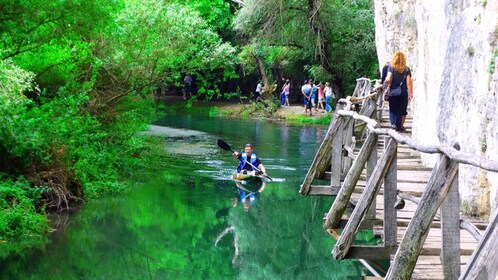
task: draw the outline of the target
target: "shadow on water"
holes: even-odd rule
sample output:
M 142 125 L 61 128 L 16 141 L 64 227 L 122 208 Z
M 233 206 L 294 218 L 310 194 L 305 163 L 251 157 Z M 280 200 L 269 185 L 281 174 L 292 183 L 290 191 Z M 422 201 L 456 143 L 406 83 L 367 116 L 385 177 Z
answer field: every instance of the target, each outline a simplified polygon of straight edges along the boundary
M 152 127 L 150 133 L 164 140 L 165 156 L 162 171 L 151 175 L 146 184 L 137 184 L 131 192 L 119 197 L 101 199 L 90 202 L 77 214 L 72 217 L 64 229 L 51 235 L 51 242 L 42 250 L 35 250 L 22 257 L 9 258 L 1 263 L 0 279 L 274 279 L 359 279 L 364 272 L 356 261 L 335 261 L 331 258 L 332 240 L 321 228 L 323 214 L 330 208 L 331 198 L 303 197 L 298 194 L 299 186 L 326 131 L 326 127 L 291 126 L 279 123 L 216 119 L 178 115 L 165 117 Z M 263 192 L 254 196 L 248 211 L 244 211 L 240 190 L 230 178 L 237 164 L 231 153 L 218 148 L 215 140 L 219 138 L 225 139 L 235 149 L 240 149 L 248 142 L 252 143 L 274 181 L 268 184 Z M 216 239 L 226 228 L 234 227 L 215 245 Z M 235 259 L 234 237 L 238 242 L 238 255 Z

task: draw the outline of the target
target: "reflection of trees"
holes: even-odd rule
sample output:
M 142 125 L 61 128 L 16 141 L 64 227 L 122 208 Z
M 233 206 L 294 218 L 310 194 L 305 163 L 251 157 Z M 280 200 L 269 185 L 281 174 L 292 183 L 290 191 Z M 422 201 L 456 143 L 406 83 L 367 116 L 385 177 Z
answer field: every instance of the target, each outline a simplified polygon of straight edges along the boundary
M 237 263 L 240 270 L 240 277 L 251 279 L 267 279 L 271 278 L 286 279 L 307 279 L 313 274 L 313 278 L 322 279 L 341 279 L 348 276 L 357 276 L 361 275 L 356 262 L 352 261 L 334 261 L 329 254 L 333 244 L 328 235 L 321 229 L 322 217 L 320 213 L 325 213 L 327 207 L 326 198 L 306 198 L 298 196 L 294 191 L 276 186 L 269 186 L 260 197 L 258 202 L 247 213 L 242 211 L 231 211 L 230 216 L 230 222 L 234 225 L 238 240 L 240 251 Z

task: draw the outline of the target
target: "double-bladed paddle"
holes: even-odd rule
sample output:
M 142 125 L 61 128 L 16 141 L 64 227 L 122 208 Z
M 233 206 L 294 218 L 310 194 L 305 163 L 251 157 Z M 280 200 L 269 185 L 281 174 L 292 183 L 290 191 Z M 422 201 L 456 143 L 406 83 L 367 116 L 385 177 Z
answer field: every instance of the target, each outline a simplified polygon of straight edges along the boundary
M 229 151 L 231 151 L 233 154 L 235 151 L 231 149 L 230 145 L 228 143 L 221 139 L 218 139 L 217 144 L 218 146 L 224 150 Z M 260 169 L 259 169 L 249 162 L 249 161 L 245 160 L 245 162 L 248 164 L 255 170 L 263 176 L 271 181 L 273 181 L 273 179 L 272 178 L 268 176 L 263 174 Z

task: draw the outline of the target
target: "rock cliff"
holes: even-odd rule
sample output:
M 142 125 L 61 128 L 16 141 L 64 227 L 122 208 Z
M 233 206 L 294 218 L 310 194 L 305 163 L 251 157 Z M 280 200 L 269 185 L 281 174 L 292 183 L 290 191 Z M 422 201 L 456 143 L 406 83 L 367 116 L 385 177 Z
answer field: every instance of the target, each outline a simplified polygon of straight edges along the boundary
M 415 100 L 411 105 L 413 116 L 413 138 L 426 144 L 451 143 L 459 142 L 462 151 L 471 153 L 498 161 L 498 120 L 497 109 L 498 87 L 498 0 L 450 0 L 434 1 L 410 0 L 406 1 L 394 0 L 374 0 L 376 31 L 376 43 L 379 62 L 382 67 L 396 49 L 405 51 L 413 75 Z M 465 165 L 460 165 L 459 181 L 463 212 L 484 217 L 489 215 L 498 204 L 498 174 Z M 428 164 L 435 163 L 435 156 L 423 154 L 423 160 Z

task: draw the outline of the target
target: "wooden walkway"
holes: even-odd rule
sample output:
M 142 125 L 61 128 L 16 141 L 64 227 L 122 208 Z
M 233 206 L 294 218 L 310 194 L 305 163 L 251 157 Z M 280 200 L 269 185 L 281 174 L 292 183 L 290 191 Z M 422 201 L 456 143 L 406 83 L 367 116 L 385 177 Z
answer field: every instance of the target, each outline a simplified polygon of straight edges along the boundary
M 382 107 L 382 94 L 377 86 L 371 91 L 371 80 L 360 78 L 352 97 L 341 101 L 325 138 L 320 146 L 301 186 L 300 193 L 304 195 L 327 195 L 336 197 L 332 206 L 324 218 L 323 228 L 337 240 L 331 253 L 335 259 L 356 258 L 366 260 L 391 259 L 391 265 L 385 279 L 495 279 L 498 275 L 498 211 L 494 211 L 489 223 L 471 220 L 460 215 L 458 171 L 461 164 L 471 165 L 493 172 L 498 172 L 498 162 L 470 154 L 460 152 L 458 144 L 451 146 L 446 144 L 434 145 L 421 145 L 411 139 L 411 117 L 406 122 L 407 131 L 401 134 L 392 131 L 385 116 L 387 111 L 377 109 Z M 381 242 L 376 245 L 354 245 L 354 238 L 359 229 L 372 229 Z M 438 164 L 428 167 L 422 165 L 419 152 L 438 154 Z M 313 185 L 313 179 L 329 179 L 330 185 Z M 355 102 L 362 105 L 358 113 L 352 110 Z
M 415 152 L 405 145 L 400 144 L 398 147 L 397 170 L 397 183 L 398 190 L 417 198 L 421 197 L 428 183 L 433 167 L 427 167 L 422 164 L 419 153 Z M 412 279 L 432 279 L 430 280 L 444 279 L 443 270 L 440 257 L 442 236 L 441 235 L 441 224 L 439 218 L 435 218 L 423 247 L 412 275 Z M 398 244 L 402 239 L 408 225 L 414 215 L 417 204 L 408 200 L 404 200 L 405 204 L 404 208 L 397 211 L 397 236 Z M 462 272 L 471 255 L 477 247 L 478 241 L 467 231 L 461 228 L 460 233 L 461 268 Z M 376 220 L 380 222 L 380 226 L 374 227 L 376 232 L 382 232 L 382 228 L 384 208 L 383 188 L 382 187 L 377 195 L 376 204 Z M 364 171 L 351 198 L 353 204 L 357 203 L 366 183 L 366 172 Z M 412 118 L 408 116 L 405 126 L 407 129 L 405 135 L 411 137 Z M 389 128 L 390 125 L 384 112 L 383 117 L 382 128 Z M 383 139 L 378 139 L 379 150 L 382 150 L 385 144 Z M 479 227 L 484 230 L 487 223 L 481 222 Z M 354 153 L 357 154 L 359 149 L 357 148 Z

